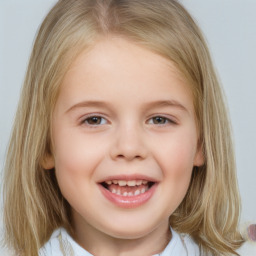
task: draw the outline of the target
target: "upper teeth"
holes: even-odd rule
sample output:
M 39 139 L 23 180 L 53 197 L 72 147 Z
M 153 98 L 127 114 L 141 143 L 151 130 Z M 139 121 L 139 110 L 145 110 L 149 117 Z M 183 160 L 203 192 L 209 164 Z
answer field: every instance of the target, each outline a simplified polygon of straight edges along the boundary
M 109 185 L 114 184 L 118 184 L 120 186 L 136 186 L 136 185 L 138 186 L 142 184 L 144 184 L 144 185 L 148 183 L 148 181 L 144 180 L 131 180 L 127 181 L 123 180 L 110 180 L 105 182 Z

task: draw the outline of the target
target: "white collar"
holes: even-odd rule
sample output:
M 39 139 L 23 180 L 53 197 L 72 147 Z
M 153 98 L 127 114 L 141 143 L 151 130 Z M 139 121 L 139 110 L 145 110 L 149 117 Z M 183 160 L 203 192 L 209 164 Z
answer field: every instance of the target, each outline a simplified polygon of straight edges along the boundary
M 200 255 L 198 246 L 192 239 L 192 238 L 187 235 L 179 234 L 172 229 L 170 229 L 172 234 L 172 238 L 164 250 L 164 251 L 159 254 L 152 255 L 155 256 L 178 256 L 176 255 L 183 256 L 198 256 Z M 57 233 L 61 233 L 61 234 L 63 241 L 67 240 L 73 249 L 74 253 L 75 256 L 94 256 L 88 252 L 77 243 L 73 240 L 73 239 L 67 232 L 64 228 L 60 228 Z

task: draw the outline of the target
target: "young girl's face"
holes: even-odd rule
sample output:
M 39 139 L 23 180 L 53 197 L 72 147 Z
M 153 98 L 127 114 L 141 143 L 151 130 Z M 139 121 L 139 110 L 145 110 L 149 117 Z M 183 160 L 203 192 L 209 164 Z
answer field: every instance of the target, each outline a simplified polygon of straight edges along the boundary
M 72 65 L 64 78 L 53 115 L 52 128 L 53 156 L 46 161 L 48 168 L 55 166 L 58 183 L 63 195 L 71 205 L 72 210 L 73 226 L 78 237 L 85 232 L 91 236 L 119 238 L 136 238 L 149 237 L 155 234 L 167 233 L 169 217 L 179 205 L 184 197 L 188 188 L 193 167 L 203 164 L 203 159 L 198 140 L 198 134 L 194 111 L 192 94 L 185 80 L 172 63 L 166 59 L 127 40 L 115 38 L 110 38 L 99 41 L 89 52 L 82 52 Z

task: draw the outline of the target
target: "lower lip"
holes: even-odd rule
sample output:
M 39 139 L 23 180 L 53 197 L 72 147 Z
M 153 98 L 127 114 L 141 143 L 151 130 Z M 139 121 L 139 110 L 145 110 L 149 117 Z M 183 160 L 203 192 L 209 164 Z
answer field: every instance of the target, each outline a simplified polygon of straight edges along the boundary
M 117 206 L 124 208 L 133 208 L 138 207 L 144 204 L 150 200 L 156 191 L 157 184 L 156 182 L 153 186 L 144 193 L 139 195 L 133 196 L 125 196 L 119 195 L 112 193 L 107 189 L 103 187 L 103 186 L 99 184 L 99 187 L 102 193 L 109 201 Z

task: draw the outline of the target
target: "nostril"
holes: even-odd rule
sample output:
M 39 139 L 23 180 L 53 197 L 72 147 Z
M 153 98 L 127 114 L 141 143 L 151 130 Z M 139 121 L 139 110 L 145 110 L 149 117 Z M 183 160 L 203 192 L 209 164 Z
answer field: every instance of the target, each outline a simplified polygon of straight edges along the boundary
M 127 155 L 120 154 L 116 156 L 118 157 L 116 158 L 121 159 L 125 159 L 129 160 L 138 159 L 142 159 L 142 156 L 138 155 L 134 155 L 130 154 L 132 155 L 126 154 Z

